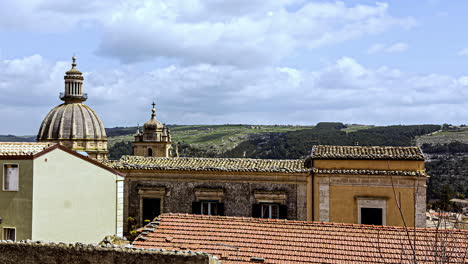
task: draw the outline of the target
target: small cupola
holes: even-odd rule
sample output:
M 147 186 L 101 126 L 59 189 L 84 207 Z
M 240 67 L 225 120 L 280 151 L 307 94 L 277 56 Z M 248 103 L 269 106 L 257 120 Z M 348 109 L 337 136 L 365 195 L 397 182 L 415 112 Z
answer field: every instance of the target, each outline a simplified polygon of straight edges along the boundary
M 76 56 L 72 56 L 72 68 L 66 72 L 64 77 L 65 83 L 65 88 L 64 93 L 60 93 L 60 99 L 67 103 L 79 103 L 83 102 L 87 100 L 87 94 L 83 92 L 83 82 L 84 78 L 81 73 L 76 67 L 77 66 L 76 61 Z

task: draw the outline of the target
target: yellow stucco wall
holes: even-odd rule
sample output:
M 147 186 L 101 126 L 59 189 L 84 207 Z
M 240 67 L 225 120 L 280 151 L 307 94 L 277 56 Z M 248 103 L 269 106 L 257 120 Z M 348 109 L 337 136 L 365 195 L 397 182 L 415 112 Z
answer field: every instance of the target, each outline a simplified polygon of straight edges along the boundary
M 313 161 L 313 167 L 319 169 L 364 169 L 387 170 L 424 170 L 424 161 L 402 160 L 322 160 L 318 159 Z
M 57 149 L 35 159 L 34 166 L 32 240 L 39 240 L 68 242 L 97 243 L 107 235 L 112 235 L 116 233 L 116 213 L 117 202 L 116 181 L 118 176 L 106 170 L 72 155 L 61 150 Z
M 383 197 L 387 198 L 386 203 L 386 225 L 393 226 L 403 226 L 403 221 L 395 202 L 395 197 L 392 188 L 386 187 L 345 186 L 330 186 L 330 222 L 347 223 L 358 223 L 358 209 L 356 197 Z M 414 195 L 414 189 L 410 188 L 395 188 L 396 193 L 396 197 L 401 197 L 402 210 L 407 226 L 414 226 Z

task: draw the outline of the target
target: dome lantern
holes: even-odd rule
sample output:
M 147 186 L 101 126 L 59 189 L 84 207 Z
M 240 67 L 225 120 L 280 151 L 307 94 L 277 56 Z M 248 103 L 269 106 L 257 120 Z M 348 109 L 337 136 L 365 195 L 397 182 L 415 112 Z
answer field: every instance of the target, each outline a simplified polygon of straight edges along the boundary
M 85 102 L 87 98 L 87 94 L 83 92 L 83 82 L 84 78 L 81 73 L 76 67 L 77 66 L 76 61 L 76 56 L 72 56 L 72 68 L 68 71 L 64 77 L 65 82 L 65 86 L 64 93 L 60 93 L 60 99 L 67 103 Z

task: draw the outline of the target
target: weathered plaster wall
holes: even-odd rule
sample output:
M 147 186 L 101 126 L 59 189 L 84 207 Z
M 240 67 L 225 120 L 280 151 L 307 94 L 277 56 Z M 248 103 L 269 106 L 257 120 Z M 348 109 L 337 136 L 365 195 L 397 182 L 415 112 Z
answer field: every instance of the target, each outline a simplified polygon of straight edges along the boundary
M 31 237 L 32 209 L 32 197 L 33 175 L 33 160 L 0 160 L 0 217 L 3 219 L 0 225 L 0 239 L 3 239 L 3 228 L 16 228 L 16 236 L 17 240 L 30 239 Z M 19 186 L 18 191 L 3 191 L 3 164 L 19 164 Z
M 74 245 L 61 244 L 25 243 L 0 242 L 0 263 L 5 264 L 14 264 L 23 263 L 28 264 L 39 263 L 62 264 L 60 263 L 75 264 L 152 264 L 156 263 L 161 264 L 220 264 L 219 260 L 211 255 L 200 253 L 178 251 L 144 250 L 140 249 L 98 246 L 78 244 Z
M 117 176 L 113 173 L 63 151 L 56 149 L 35 159 L 34 164 L 33 220 L 32 239 L 61 242 L 72 242 L 97 243 L 107 235 L 116 234 L 117 230 L 116 222 L 117 210 Z

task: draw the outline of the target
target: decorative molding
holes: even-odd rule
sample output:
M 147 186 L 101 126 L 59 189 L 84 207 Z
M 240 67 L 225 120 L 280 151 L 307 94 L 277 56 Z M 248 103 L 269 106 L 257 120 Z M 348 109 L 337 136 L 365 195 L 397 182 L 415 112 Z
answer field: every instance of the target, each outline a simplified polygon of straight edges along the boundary
M 138 190 L 138 195 L 140 196 L 149 197 L 162 198 L 165 196 L 166 192 L 166 188 L 164 187 L 153 187 L 151 188 L 142 188 Z
M 271 203 L 286 204 L 287 200 L 287 196 L 286 192 L 280 191 L 255 191 L 254 194 L 255 200 L 256 198 L 256 203 Z
M 210 200 L 222 202 L 224 198 L 224 190 L 222 189 L 199 188 L 198 188 L 196 188 L 195 191 L 195 196 L 197 201 L 208 200 Z

